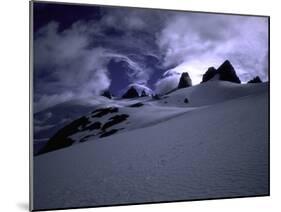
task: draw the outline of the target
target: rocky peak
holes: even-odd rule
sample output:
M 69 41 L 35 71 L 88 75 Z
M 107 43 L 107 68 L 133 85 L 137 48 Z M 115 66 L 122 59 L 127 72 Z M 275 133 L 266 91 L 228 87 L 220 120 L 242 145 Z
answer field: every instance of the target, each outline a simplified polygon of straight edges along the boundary
M 217 73 L 217 70 L 213 67 L 209 67 L 208 69 L 203 76 L 201 84 L 202 83 L 208 81 L 214 77 Z
M 201 83 L 206 82 L 210 80 L 214 79 L 215 76 L 218 76 L 218 80 L 224 81 L 228 81 L 236 83 L 241 83 L 240 79 L 239 78 L 236 74 L 236 72 L 234 68 L 231 63 L 227 60 L 217 69 L 216 69 L 213 67 L 208 68 L 208 69 L 203 76 L 202 81 Z
M 149 95 L 145 92 L 145 91 L 144 89 L 141 94 L 141 97 L 145 97 Z
M 252 79 L 253 80 L 248 81 L 248 83 L 261 83 L 262 82 L 260 78 L 258 77 L 260 76 L 257 76 Z
M 139 95 L 136 89 L 135 89 L 132 85 L 122 97 L 123 98 L 134 98 L 139 97 Z
M 223 81 L 228 81 L 236 83 L 241 83 L 241 82 L 237 75 L 236 76 L 236 72 L 234 68 L 231 63 L 227 60 L 217 69 L 217 73 L 218 72 L 220 77 L 218 78 Z
M 191 79 L 188 73 L 189 72 L 183 72 L 180 78 L 179 84 L 178 85 L 178 89 L 179 89 L 191 86 L 192 84 Z

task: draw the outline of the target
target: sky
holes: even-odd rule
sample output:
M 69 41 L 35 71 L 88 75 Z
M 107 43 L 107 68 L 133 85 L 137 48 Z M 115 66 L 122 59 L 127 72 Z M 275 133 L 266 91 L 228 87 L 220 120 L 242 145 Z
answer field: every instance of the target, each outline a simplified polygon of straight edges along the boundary
M 34 108 L 37 112 L 60 103 L 77 98 L 90 98 L 108 89 L 116 96 L 122 95 L 131 84 L 138 84 L 151 88 L 156 93 L 164 93 L 176 87 L 182 72 L 188 72 L 192 80 L 193 85 L 200 83 L 205 72 L 211 66 L 217 68 L 227 59 L 232 63 L 241 81 L 246 82 L 257 75 L 264 81 L 268 81 L 268 18 L 262 17 L 215 14 L 148 9 L 61 4 L 56 4 L 37 2 L 34 7 Z

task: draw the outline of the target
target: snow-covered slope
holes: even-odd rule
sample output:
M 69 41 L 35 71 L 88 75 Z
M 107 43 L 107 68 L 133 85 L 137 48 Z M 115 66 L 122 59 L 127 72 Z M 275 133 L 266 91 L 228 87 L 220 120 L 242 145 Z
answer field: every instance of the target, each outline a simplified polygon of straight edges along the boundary
M 72 121 L 91 111 L 95 108 L 113 105 L 115 101 L 110 100 L 107 98 L 99 96 L 94 97 L 96 98 L 90 99 L 91 98 L 84 99 L 80 99 L 72 100 L 56 105 L 34 114 L 34 148 L 35 154 L 44 146 L 51 136 L 55 134 L 59 129 L 68 124 Z
M 58 130 L 84 115 L 89 113 L 99 108 L 112 107 L 121 107 L 138 102 L 139 101 L 133 100 L 130 101 L 126 100 L 115 100 L 116 98 L 111 99 L 101 96 L 94 96 L 91 98 L 87 98 L 71 100 L 51 107 L 39 112 L 34 114 L 34 150 L 36 154 Z M 142 98 L 143 101 L 148 98 Z
M 103 105 L 98 101 L 99 104 L 94 105 L 84 104 L 79 105 L 66 103 L 65 112 L 57 109 L 64 106 L 57 107 L 51 110 L 54 114 L 55 120 L 51 118 L 47 119 L 49 122 L 47 126 L 54 126 L 44 131 L 39 131 L 40 135 L 48 133 L 50 139 L 44 142 L 45 147 L 40 146 L 40 150 L 34 153 L 44 153 L 55 150 L 68 147 L 75 144 L 112 135 L 117 133 L 124 132 L 134 129 L 145 127 L 167 120 L 185 112 L 221 102 L 240 97 L 249 95 L 267 89 L 267 83 L 259 84 L 247 84 L 243 85 L 222 81 L 211 81 L 195 86 L 177 90 L 174 92 L 164 96 L 159 99 L 155 99 L 150 97 L 138 98 L 127 100 L 122 99 L 112 100 L 102 98 Z M 65 120 L 67 115 L 68 119 L 72 115 L 79 119 L 72 119 L 73 122 L 61 123 L 57 120 Z M 85 115 L 81 117 L 81 110 Z M 89 112 L 91 105 L 92 111 Z M 76 116 L 79 112 L 80 117 Z M 53 121 L 51 125 L 49 121 Z
M 228 82 L 220 82 L 212 81 L 196 86 L 178 90 L 159 100 L 154 100 L 150 98 L 142 98 L 142 106 L 130 107 L 130 105 L 138 103 L 140 99 L 116 101 L 115 106 L 119 112 L 97 117 L 103 126 L 115 115 L 128 114 L 126 121 L 116 124 L 113 128 L 125 128 L 119 132 L 106 137 L 95 136 L 84 142 L 34 157 L 34 209 L 61 208 L 163 201 L 184 200 L 207 198 L 230 197 L 268 194 L 268 108 L 267 83 L 241 85 Z M 77 132 L 71 136 L 79 137 Z M 188 104 L 183 100 L 188 98 Z M 79 138 L 74 138 L 77 143 Z
M 253 84 L 241 84 L 233 83 L 225 81 L 210 81 L 194 86 L 177 90 L 165 96 L 163 100 L 158 102 L 162 105 L 173 106 L 196 107 L 210 105 L 237 98 L 257 93 L 258 92 L 266 91 L 269 83 Z M 190 102 L 185 105 L 184 100 L 186 97 Z

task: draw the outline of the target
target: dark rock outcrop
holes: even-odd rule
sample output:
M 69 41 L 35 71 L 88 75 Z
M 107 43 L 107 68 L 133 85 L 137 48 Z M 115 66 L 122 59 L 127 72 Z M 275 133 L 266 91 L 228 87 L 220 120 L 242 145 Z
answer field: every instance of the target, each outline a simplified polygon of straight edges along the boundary
M 90 114 L 86 116 L 83 116 L 77 119 L 66 125 L 57 131 L 44 145 L 35 155 L 39 155 L 60 149 L 68 147 L 78 142 L 85 142 L 92 138 L 109 136 L 115 133 L 120 130 L 123 130 L 123 128 L 113 129 L 111 128 L 127 120 L 130 115 L 124 114 L 118 114 L 119 109 L 116 107 L 109 107 L 107 108 L 99 108 L 95 110 Z M 102 118 L 109 114 L 114 115 L 110 117 L 107 122 L 104 123 L 96 119 Z M 73 135 L 79 135 L 74 137 Z M 83 133 L 80 135 L 81 131 Z
M 213 68 L 215 67 L 210 67 L 203 76 L 202 82 L 200 83 L 206 82 L 212 79 L 216 76 L 218 76 L 218 80 L 225 81 L 227 81 L 237 83 L 241 83 L 240 79 L 239 78 L 236 74 L 236 72 L 234 68 L 231 63 L 227 60 L 217 69 Z
M 128 106 L 129 107 L 140 107 L 144 105 L 143 103 L 139 102 Z
M 109 90 L 106 90 L 100 95 L 106 97 L 110 99 L 112 99 L 112 96 Z
M 191 79 L 188 73 L 187 72 L 183 72 L 180 78 L 179 84 L 178 85 L 178 89 L 184 88 L 188 87 L 192 85 Z
M 127 91 L 122 97 L 123 98 L 134 98 L 139 97 L 139 95 L 136 89 L 132 86 L 133 87 L 130 87 Z
M 115 107 L 110 107 L 106 108 L 100 108 L 95 110 L 90 114 L 92 114 L 92 118 L 96 118 L 95 117 L 99 118 L 110 113 L 117 113 L 119 110 L 119 108 Z
M 86 128 L 84 129 L 92 131 L 93 130 L 97 130 L 101 128 L 102 124 L 101 122 L 95 122 Z
M 118 132 L 118 129 L 110 129 L 112 130 L 102 133 L 99 137 L 101 138 L 109 136 L 114 134 Z
M 84 116 L 72 122 L 68 125 L 59 130 L 55 135 L 51 137 L 45 146 L 39 151 L 37 155 L 45 153 L 56 150 L 67 147 L 72 145 L 75 141 L 68 137 L 71 135 L 76 133 L 81 129 L 79 128 L 83 129 L 87 127 L 85 126 L 90 123 L 89 119 L 86 117 Z
M 185 102 L 186 104 L 190 102 L 189 101 L 186 97 L 184 100 L 184 104 Z
M 116 115 L 108 119 L 110 120 L 104 124 L 102 128 L 102 131 L 104 131 L 108 128 L 113 126 L 114 125 L 118 124 L 125 121 L 125 120 L 130 116 L 126 114 L 122 114 L 120 115 Z
M 231 63 L 227 60 L 217 69 L 217 70 L 219 74 L 219 80 L 226 81 L 228 81 L 236 83 L 241 83 L 241 82 L 237 75 L 236 74 L 235 70 Z
M 217 70 L 213 67 L 212 67 L 208 68 L 208 69 L 203 76 L 202 81 L 201 83 L 206 82 L 213 78 L 217 73 Z
M 260 78 L 258 77 L 260 76 L 257 76 L 252 79 L 253 80 L 248 81 L 248 83 L 261 83 L 262 82 Z
M 149 95 L 145 92 L 145 91 L 144 89 L 141 94 L 141 97 L 145 97 Z

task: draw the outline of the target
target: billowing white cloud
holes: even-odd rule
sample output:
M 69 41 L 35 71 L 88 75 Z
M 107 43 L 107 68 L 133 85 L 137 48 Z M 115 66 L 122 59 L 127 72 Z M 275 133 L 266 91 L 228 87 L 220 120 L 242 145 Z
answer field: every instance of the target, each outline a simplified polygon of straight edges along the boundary
M 180 76 L 180 75 L 175 73 L 173 74 L 168 76 L 161 79 L 156 82 L 155 89 L 156 87 L 155 92 L 158 94 L 164 94 L 176 88 L 177 88 L 179 82 Z
M 34 45 L 34 54 L 35 76 L 36 77 L 35 88 L 36 89 L 43 93 L 35 104 L 35 110 L 41 110 L 49 106 L 60 103 L 73 97 L 82 95 L 87 96 L 97 94 L 103 90 L 108 88 L 110 84 L 110 80 L 107 75 L 107 71 L 106 66 L 107 62 L 104 56 L 106 54 L 106 50 L 102 48 L 87 49 L 86 48 L 90 41 L 88 35 L 83 33 L 83 30 L 75 25 L 71 28 L 61 32 L 58 31 L 59 24 L 52 22 L 38 32 Z
M 202 81 L 202 74 L 201 70 L 207 70 L 208 67 L 197 60 L 195 60 L 191 62 L 193 63 L 185 62 L 187 63 L 182 63 L 174 68 L 170 69 L 163 74 L 162 78 L 161 78 L 157 81 L 155 85 L 157 93 L 162 94 L 166 93 L 171 90 L 177 88 L 181 74 L 184 72 L 188 72 L 191 79 L 192 79 L 192 83 L 193 85 L 198 84 Z
M 90 28 L 94 26 L 104 28 L 104 25 L 98 25 L 91 22 L 84 23 L 80 22 L 74 23 L 71 28 L 59 32 L 59 24 L 55 22 L 51 22 L 36 33 L 34 45 L 35 87 L 36 92 L 35 110 L 38 111 L 70 99 L 80 97 L 90 97 L 93 95 L 97 95 L 110 86 L 111 80 L 109 77 L 107 66 L 110 60 L 123 61 L 128 65 L 124 69 L 131 83 L 139 83 L 146 84 L 149 79 L 151 71 L 145 64 L 136 61 L 132 59 L 124 53 L 120 52 L 119 48 L 114 49 L 109 44 L 102 47 L 94 45 L 99 40 L 95 40 L 96 36 L 100 36 L 102 29 L 97 29 L 93 30 Z M 127 41 L 121 40 L 115 43 L 121 46 Z M 111 37 L 108 38 L 110 44 Z
M 220 15 L 216 14 L 188 13 L 179 13 L 174 15 L 166 24 L 159 35 L 157 42 L 164 55 L 163 66 L 179 66 L 179 72 L 189 71 L 195 84 L 199 82 L 198 78 L 193 76 L 195 71 L 202 76 L 209 66 L 218 67 L 224 60 L 229 59 L 234 66 L 238 74 L 242 81 L 246 81 L 258 75 L 264 80 L 267 80 L 267 77 L 268 31 L 267 19 L 260 17 Z

